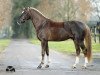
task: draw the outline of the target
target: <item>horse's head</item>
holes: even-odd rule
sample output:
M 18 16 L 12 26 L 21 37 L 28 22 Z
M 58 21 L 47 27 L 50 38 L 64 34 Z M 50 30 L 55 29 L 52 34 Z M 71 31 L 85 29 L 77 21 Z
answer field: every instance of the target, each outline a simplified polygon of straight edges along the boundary
M 18 24 L 23 23 L 27 20 L 31 19 L 30 18 L 30 11 L 29 13 L 30 8 L 28 7 L 26 8 L 24 8 L 20 17 L 19 18 L 19 22 L 17 22 Z

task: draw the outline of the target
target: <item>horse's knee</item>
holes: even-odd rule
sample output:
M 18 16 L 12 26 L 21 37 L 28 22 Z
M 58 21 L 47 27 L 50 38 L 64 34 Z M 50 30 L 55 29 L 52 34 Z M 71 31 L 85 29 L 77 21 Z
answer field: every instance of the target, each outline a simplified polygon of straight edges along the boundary
M 84 55 L 86 56 L 87 54 L 87 50 L 84 44 L 84 42 L 82 42 L 81 41 L 80 46 Z
M 76 38 L 74 41 L 74 42 L 76 50 L 76 52 L 77 56 L 80 55 L 80 47 L 79 42 Z
M 84 44 L 84 42 L 80 42 L 80 46 L 82 50 L 86 48 Z
M 45 53 L 42 53 L 42 57 L 44 57 Z
M 45 53 L 43 50 L 41 53 L 42 57 L 44 57 Z
M 45 53 L 47 54 L 48 57 L 49 55 L 49 53 Z
M 76 51 L 77 56 L 81 55 L 80 54 L 80 48 L 78 47 L 77 46 Z
M 80 49 L 76 50 L 77 57 L 79 54 L 80 56 Z

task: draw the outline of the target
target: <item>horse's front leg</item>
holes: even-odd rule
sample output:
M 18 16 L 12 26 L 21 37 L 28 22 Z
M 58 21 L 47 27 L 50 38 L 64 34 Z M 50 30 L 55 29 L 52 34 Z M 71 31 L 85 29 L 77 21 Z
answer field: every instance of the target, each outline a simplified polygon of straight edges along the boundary
M 44 64 L 44 60 L 46 47 L 46 41 L 44 40 L 42 41 L 41 42 L 42 51 L 41 52 L 42 58 L 41 62 L 37 68 L 42 68 L 43 64 Z
M 50 67 L 49 66 L 50 61 L 49 60 L 49 53 L 48 42 L 46 42 L 46 51 L 47 59 L 47 63 L 45 67 L 46 68 Z

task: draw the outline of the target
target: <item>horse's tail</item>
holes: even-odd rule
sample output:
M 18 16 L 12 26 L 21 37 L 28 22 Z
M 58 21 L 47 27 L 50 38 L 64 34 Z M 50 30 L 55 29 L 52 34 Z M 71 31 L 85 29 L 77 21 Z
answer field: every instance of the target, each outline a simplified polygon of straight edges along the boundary
M 90 63 L 92 56 L 92 48 L 91 43 L 92 45 L 91 38 L 91 32 L 88 26 L 86 26 L 86 34 L 85 39 L 85 43 L 87 50 L 87 58 Z

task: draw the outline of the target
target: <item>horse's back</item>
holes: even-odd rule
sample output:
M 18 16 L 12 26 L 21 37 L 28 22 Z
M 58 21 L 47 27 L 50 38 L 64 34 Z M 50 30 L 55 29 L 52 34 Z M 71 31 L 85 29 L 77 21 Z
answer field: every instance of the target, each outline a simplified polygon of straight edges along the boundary
M 62 28 L 64 27 L 64 22 L 56 22 L 51 20 L 49 21 L 50 25 L 49 23 L 50 27 Z
M 84 29 L 85 28 L 85 24 L 79 21 L 67 21 L 63 24 L 68 25 L 70 26 L 68 27 L 72 27 L 73 29 L 73 27 L 77 29 L 78 28 Z

